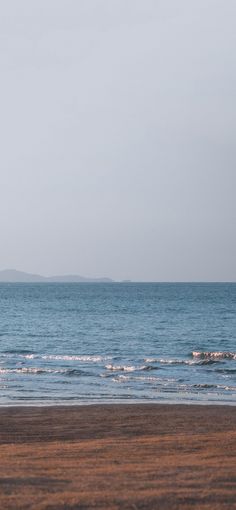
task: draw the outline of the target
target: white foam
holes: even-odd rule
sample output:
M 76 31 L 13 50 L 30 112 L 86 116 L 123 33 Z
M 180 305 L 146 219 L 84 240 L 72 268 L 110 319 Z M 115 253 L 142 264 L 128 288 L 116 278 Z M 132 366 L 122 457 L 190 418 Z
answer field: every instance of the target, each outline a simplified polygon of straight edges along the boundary
M 80 356 L 76 355 L 44 355 L 43 354 L 42 359 L 47 360 L 56 360 L 73 361 L 92 362 L 99 362 L 105 360 L 111 359 L 111 357 L 105 357 L 94 355 L 84 355 Z
M 119 371 L 132 372 L 137 371 L 146 370 L 150 367 L 144 366 L 136 366 L 120 365 L 116 365 L 108 364 L 110 365 L 106 365 L 105 368 L 112 371 Z
M 224 351 L 215 351 L 217 352 L 211 351 L 205 352 L 197 351 L 193 351 L 192 354 L 193 358 L 198 358 L 208 360 L 214 360 L 229 359 L 236 360 L 236 353 L 232 352 Z
M 43 355 L 31 354 L 27 354 L 25 355 L 21 355 L 19 356 L 25 359 L 33 359 L 38 358 L 36 359 L 51 360 L 73 361 L 90 362 L 97 362 L 104 361 L 112 359 L 112 357 L 110 356 L 105 356 L 105 357 L 98 355 L 53 355 L 47 354 Z
M 166 385 L 166 384 L 176 382 L 176 380 L 174 379 L 167 378 L 163 378 L 152 376 L 142 376 L 124 375 L 118 375 L 112 378 L 113 383 L 114 382 L 122 382 L 129 381 L 140 382 L 138 381 L 147 382 L 153 382 L 160 383 Z
M 48 369 L 44 368 L 28 367 L 24 367 L 20 368 L 12 368 L 14 369 L 8 368 L 4 369 L 0 369 L 0 374 L 9 374 L 13 373 L 20 374 L 33 374 L 52 373 L 63 373 L 66 371 L 62 370 Z
M 172 359 L 154 358 L 145 358 L 144 362 L 145 361 L 147 363 L 157 363 L 169 365 L 184 365 L 182 364 L 191 365 L 196 364 L 196 361 L 194 360 L 188 360 Z

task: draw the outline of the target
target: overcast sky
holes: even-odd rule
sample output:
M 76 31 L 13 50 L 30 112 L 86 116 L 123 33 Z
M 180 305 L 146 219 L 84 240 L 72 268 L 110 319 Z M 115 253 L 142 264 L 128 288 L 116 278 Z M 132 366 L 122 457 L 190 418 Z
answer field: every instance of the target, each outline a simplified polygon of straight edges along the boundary
M 236 0 L 0 0 L 0 133 L 1 139 L 0 162 L 0 269 L 13 268 L 47 275 L 69 273 L 146 281 L 236 280 L 236 33 L 235 29 Z

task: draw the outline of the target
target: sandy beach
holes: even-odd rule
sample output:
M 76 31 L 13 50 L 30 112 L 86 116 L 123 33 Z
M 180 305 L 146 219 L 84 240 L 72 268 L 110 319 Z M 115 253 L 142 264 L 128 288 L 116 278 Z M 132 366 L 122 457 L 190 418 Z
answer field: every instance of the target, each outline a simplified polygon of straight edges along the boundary
M 116 405 L 83 406 L 0 408 L 0 509 L 48 509 L 52 510 L 113 509 L 147 510 L 154 509 L 236 509 L 236 407 L 224 406 L 166 405 Z

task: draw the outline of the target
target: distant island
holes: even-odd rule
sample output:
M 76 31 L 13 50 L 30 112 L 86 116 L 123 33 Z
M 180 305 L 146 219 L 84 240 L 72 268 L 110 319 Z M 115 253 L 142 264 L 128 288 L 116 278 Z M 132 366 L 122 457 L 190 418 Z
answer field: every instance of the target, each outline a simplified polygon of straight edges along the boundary
M 111 283 L 114 281 L 111 279 L 106 277 L 98 278 L 93 278 L 83 277 L 79 275 L 72 275 L 74 274 L 64 275 L 60 276 L 60 275 L 48 277 L 42 276 L 37 274 L 33 274 L 21 271 L 18 271 L 14 269 L 9 269 L 0 271 L 0 283 L 48 283 L 52 282 L 65 283 L 90 283 L 88 282 L 95 283 Z

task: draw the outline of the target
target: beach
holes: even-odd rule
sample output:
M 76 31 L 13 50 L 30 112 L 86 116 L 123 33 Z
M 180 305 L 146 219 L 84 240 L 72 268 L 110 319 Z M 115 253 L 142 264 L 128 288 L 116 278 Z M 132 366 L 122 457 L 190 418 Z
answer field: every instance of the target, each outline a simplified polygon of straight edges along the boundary
M 0 509 L 23 509 L 78 510 L 94 508 L 101 509 L 144 509 L 236 509 L 236 406 L 141 404 L 102 404 L 82 406 L 23 407 L 1 407 L 0 412 Z

